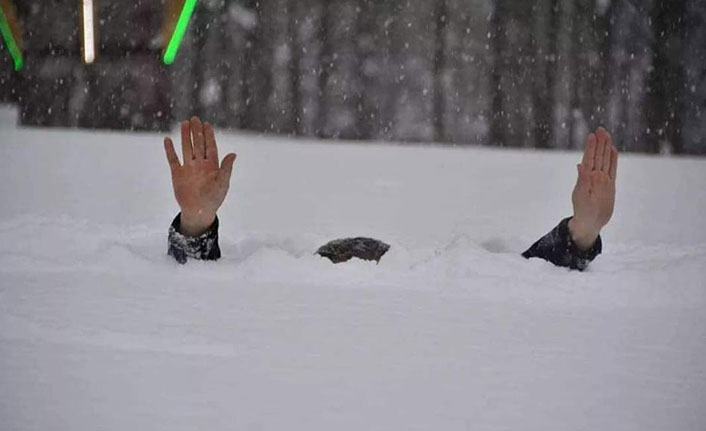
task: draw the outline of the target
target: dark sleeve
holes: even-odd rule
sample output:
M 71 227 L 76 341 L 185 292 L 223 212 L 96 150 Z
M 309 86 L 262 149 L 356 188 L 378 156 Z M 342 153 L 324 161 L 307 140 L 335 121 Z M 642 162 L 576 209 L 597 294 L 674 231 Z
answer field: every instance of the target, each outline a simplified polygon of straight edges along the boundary
M 570 217 L 563 220 L 551 231 L 536 242 L 526 251 L 521 255 L 526 258 L 530 258 L 537 257 L 548 261 L 558 266 L 566 267 L 583 271 L 593 259 L 601 253 L 602 249 L 602 241 L 600 235 L 590 250 L 584 251 L 579 250 L 574 243 L 569 232 L 568 224 Z
M 221 256 L 221 252 L 218 243 L 218 234 L 219 222 L 217 217 L 207 231 L 198 237 L 188 237 L 180 233 L 180 218 L 181 214 L 178 214 L 173 221 L 169 229 L 168 238 L 168 254 L 176 259 L 179 263 L 184 264 L 190 258 L 202 260 L 218 260 Z

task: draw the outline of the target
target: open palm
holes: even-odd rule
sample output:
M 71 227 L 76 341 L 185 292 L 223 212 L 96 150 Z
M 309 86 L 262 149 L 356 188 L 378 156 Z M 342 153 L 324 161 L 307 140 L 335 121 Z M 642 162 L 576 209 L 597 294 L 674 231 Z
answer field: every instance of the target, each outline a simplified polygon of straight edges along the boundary
M 592 243 L 606 224 L 610 221 L 614 210 L 618 159 L 618 151 L 612 144 L 610 134 L 602 127 L 589 135 L 581 164 L 577 165 L 578 173 L 578 179 L 572 195 L 572 201 L 575 215 L 571 221 L 572 232 L 579 240 L 584 239 Z
M 216 212 L 222 204 L 228 192 L 232 170 L 237 155 L 231 153 L 225 156 L 219 168 L 218 151 L 212 126 L 207 123 L 203 125 L 198 117 L 194 117 L 189 121 L 181 122 L 181 130 L 183 165 L 179 161 L 171 138 L 165 138 L 164 145 L 171 172 L 172 181 L 175 197 L 181 209 L 181 218 L 180 229 L 183 234 L 193 236 L 203 233 L 215 220 Z

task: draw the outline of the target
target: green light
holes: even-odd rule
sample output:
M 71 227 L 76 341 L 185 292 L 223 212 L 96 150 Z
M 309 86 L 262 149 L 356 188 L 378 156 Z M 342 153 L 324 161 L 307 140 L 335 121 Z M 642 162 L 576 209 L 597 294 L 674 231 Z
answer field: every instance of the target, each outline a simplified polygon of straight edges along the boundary
M 21 70 L 23 66 L 23 58 L 22 53 L 15 40 L 13 36 L 4 12 L 0 7 L 0 30 L 10 53 L 13 59 L 14 63 L 14 67 L 15 71 Z
M 175 29 L 164 54 L 163 60 L 166 65 L 171 65 L 174 61 L 177 53 L 182 41 L 190 19 L 196 4 L 198 0 L 185 0 L 185 2 L 177 22 Z

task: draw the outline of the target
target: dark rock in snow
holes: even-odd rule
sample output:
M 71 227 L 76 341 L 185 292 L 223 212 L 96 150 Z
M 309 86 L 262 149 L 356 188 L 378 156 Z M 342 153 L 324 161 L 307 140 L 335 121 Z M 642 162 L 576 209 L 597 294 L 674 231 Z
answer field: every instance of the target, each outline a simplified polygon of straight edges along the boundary
M 353 257 L 369 261 L 373 260 L 378 262 L 385 253 L 389 250 L 390 246 L 384 242 L 371 238 L 358 237 L 354 238 L 337 239 L 329 242 L 318 249 L 316 253 L 331 260 L 334 263 L 339 263 L 347 261 Z

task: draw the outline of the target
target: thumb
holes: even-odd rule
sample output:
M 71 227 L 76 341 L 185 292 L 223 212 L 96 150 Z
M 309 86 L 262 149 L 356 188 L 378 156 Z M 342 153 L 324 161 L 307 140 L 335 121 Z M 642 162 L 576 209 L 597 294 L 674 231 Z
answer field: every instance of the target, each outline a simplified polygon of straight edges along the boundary
M 590 177 L 589 173 L 582 164 L 577 164 L 577 170 L 578 174 L 577 185 L 579 187 L 586 187 L 590 186 Z
M 219 180 L 225 184 L 223 185 L 229 185 L 235 160 L 237 156 L 235 153 L 231 153 L 226 155 L 223 160 L 221 164 L 219 175 Z

